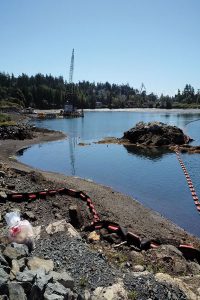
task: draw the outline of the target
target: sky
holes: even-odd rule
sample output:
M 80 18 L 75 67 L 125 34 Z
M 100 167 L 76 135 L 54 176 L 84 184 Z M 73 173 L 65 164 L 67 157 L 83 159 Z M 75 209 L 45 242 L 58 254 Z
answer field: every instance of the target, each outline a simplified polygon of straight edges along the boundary
M 153 92 L 159 95 L 164 94 L 174 95 L 178 89 L 182 90 L 187 83 L 192 85 L 196 90 L 200 88 L 200 0 L 194 0 L 67 0 L 0 0 L 0 72 L 12 73 L 17 76 L 23 73 L 33 76 L 37 73 L 48 74 L 55 76 L 62 76 L 68 81 L 72 49 L 75 48 L 74 82 L 85 80 L 92 82 L 107 82 L 119 84 L 126 84 L 139 89 L 143 81 L 148 93 Z

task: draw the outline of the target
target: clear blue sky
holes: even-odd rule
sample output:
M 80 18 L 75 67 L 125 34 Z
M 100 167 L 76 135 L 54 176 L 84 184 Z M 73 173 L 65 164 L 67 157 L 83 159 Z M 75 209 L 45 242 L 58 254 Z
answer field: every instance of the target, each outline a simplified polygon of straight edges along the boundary
M 92 82 L 128 83 L 138 89 L 143 81 L 148 92 L 162 93 L 174 95 L 178 88 L 183 89 L 186 83 L 190 83 L 195 89 L 200 88 L 200 0 L 194 0 L 54 0 L 0 0 L 0 70 L 17 75 L 23 73 L 33 75 L 39 72 L 44 74 L 61 75 L 68 81 L 72 48 L 75 48 L 75 58 L 74 81 L 88 80 Z

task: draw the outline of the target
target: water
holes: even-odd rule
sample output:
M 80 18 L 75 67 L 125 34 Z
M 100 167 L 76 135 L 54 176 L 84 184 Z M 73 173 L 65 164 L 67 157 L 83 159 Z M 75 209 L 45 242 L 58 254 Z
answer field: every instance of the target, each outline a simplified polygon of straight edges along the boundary
M 185 132 L 195 139 L 194 144 L 200 144 L 200 113 L 189 113 L 153 111 L 115 111 L 97 112 L 93 111 L 85 113 L 85 118 L 69 119 L 60 119 L 39 121 L 35 122 L 36 126 L 62 131 L 66 132 L 68 136 L 65 140 L 36 145 L 20 152 L 19 161 L 43 170 L 59 172 L 68 175 L 78 176 L 84 178 L 112 187 L 117 190 L 133 197 L 146 206 L 153 209 L 195 235 L 200 236 L 200 217 L 195 207 L 183 173 L 175 154 L 167 151 L 151 150 L 141 150 L 132 146 L 96 144 L 94 142 L 100 140 L 105 137 L 121 137 L 125 131 L 132 127 L 138 122 L 160 121 L 181 127 Z M 197 193 L 200 197 L 200 154 L 184 154 L 182 157 L 194 183 Z M 78 146 L 81 141 L 91 145 L 83 146 Z

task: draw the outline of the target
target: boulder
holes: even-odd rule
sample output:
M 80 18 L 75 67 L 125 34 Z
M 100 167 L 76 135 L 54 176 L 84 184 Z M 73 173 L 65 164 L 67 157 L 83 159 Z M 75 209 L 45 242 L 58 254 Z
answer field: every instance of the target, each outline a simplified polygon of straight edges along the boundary
M 186 135 L 185 135 L 181 129 L 175 126 L 168 125 L 161 122 L 150 122 L 148 123 L 140 122 L 136 124 L 136 126 L 129 130 L 125 132 L 124 133 L 123 139 L 128 139 L 131 143 L 135 144 L 139 144 L 149 146 L 155 146 L 176 145 L 180 145 L 188 143 L 191 139 Z
M 57 282 L 55 283 L 48 283 L 46 288 L 45 291 L 44 297 L 48 295 L 50 295 L 55 294 L 63 296 L 67 296 L 70 291 L 70 290 L 66 288 L 61 284 Z
M 141 265 L 134 265 L 136 266 L 132 266 L 134 267 L 132 268 L 134 272 L 141 272 L 145 271 L 145 267 Z
M 9 278 L 9 274 L 8 276 L 7 272 L 5 272 L 1 267 L 0 270 L 0 286 L 8 281 Z
M 69 207 L 69 211 L 70 223 L 76 228 L 80 228 L 83 224 L 83 220 L 81 215 L 80 208 L 76 205 L 72 205 Z
M 44 269 L 37 269 L 35 273 L 36 275 L 35 282 L 33 286 L 32 287 L 30 295 L 30 299 L 33 300 L 42 300 L 43 298 L 44 292 L 47 285 L 47 284 L 53 280 L 51 275 L 46 275 Z
M 171 277 L 170 275 L 162 273 L 157 273 L 155 276 L 156 281 L 158 281 L 160 283 L 164 283 L 170 285 L 170 286 L 178 288 L 186 295 L 187 299 L 193 300 L 197 300 L 197 298 L 196 296 L 187 284 L 186 284 L 180 279 Z
M 67 223 L 66 220 L 63 219 L 50 224 L 46 227 L 46 232 L 51 235 L 58 232 L 64 232 L 68 233 L 71 237 L 76 237 L 80 238 L 80 236 L 79 234 L 70 223 Z
M 56 281 L 63 285 L 66 289 L 67 288 L 73 289 L 74 287 L 74 280 L 68 273 L 64 271 L 60 273 L 52 271 L 51 273 L 50 271 L 50 275 L 53 279 L 54 284 Z
M 31 270 L 35 270 L 40 269 L 40 268 L 45 270 L 46 273 L 48 273 L 54 269 L 54 265 L 53 260 L 48 260 L 42 259 L 38 257 L 33 257 L 29 259 L 28 258 L 27 267 Z
M 26 300 L 27 298 L 23 288 L 22 287 L 19 283 L 13 282 L 8 284 L 9 299 L 12 300 L 20 299 L 21 300 Z
M 124 300 L 128 299 L 128 296 L 126 291 L 122 283 L 121 282 L 119 283 L 113 284 L 112 286 L 106 287 L 99 287 L 95 289 L 91 298 L 93 300 L 119 300 L 124 299 Z
M 100 235 L 95 231 L 91 231 L 93 232 L 90 232 L 87 238 L 89 242 L 93 242 L 101 240 L 100 239 Z
M 28 282 L 33 283 L 36 276 L 36 274 L 32 271 L 30 270 L 26 270 L 22 272 L 18 272 L 16 275 L 16 280 L 20 282 Z
M 9 245 L 8 245 L 3 252 L 3 254 L 8 261 L 10 262 L 14 259 L 19 259 L 28 255 L 29 251 L 27 246 L 23 244 L 19 244 L 13 243 Z
M 12 266 L 10 273 L 10 280 L 14 280 L 16 277 L 16 275 L 19 271 L 20 273 L 20 268 L 19 264 L 17 260 L 13 259 L 12 262 L 11 266 Z

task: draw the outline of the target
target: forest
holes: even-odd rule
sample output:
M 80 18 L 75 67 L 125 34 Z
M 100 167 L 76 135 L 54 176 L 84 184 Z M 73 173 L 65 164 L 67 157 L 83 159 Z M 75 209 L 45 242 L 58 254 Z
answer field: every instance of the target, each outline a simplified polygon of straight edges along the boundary
M 1 71 L 0 76 L 0 107 L 9 107 L 11 106 L 20 108 L 29 107 L 40 109 L 62 109 L 67 101 L 71 102 L 78 108 L 91 108 L 89 109 L 101 108 L 165 108 L 169 109 L 174 108 L 200 108 L 200 92 L 199 88 L 196 92 L 190 84 L 186 84 L 183 91 L 178 90 L 177 94 L 173 96 L 158 96 L 153 93 L 147 94 L 145 88 L 138 89 L 129 86 L 129 84 L 111 84 L 107 82 L 103 83 L 99 82 L 98 83 L 86 81 L 70 84 L 65 81 L 62 76 L 56 77 L 49 75 L 44 75 L 39 73 L 33 76 L 29 76 L 23 73 L 17 77 L 12 74 L 11 75 Z

